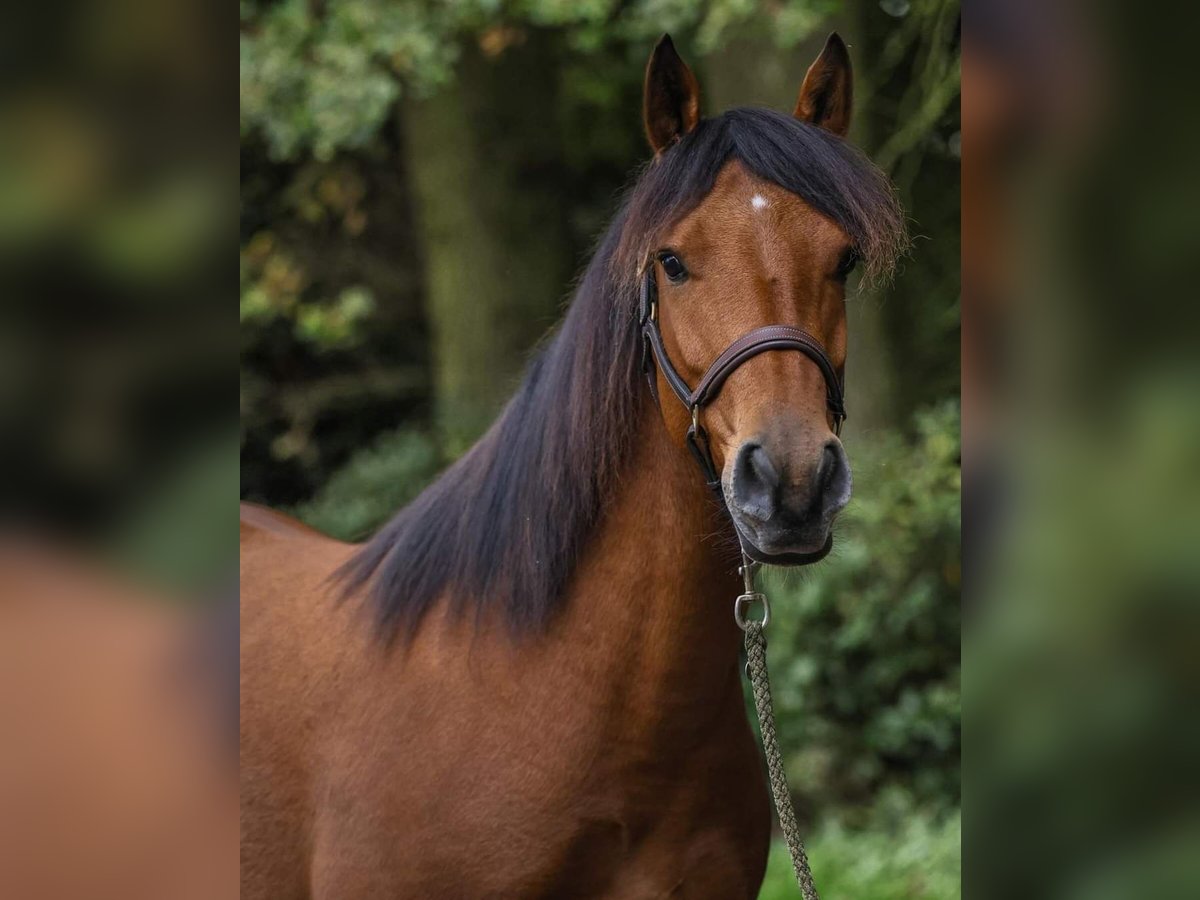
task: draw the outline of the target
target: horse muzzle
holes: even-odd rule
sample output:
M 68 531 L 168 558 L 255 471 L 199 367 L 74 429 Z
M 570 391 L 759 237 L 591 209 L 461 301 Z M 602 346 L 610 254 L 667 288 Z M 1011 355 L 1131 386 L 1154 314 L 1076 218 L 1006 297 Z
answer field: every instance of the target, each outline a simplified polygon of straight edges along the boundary
M 768 440 L 751 440 L 743 443 L 734 456 L 723 485 L 726 504 L 747 553 L 757 561 L 777 565 L 798 565 L 816 561 L 827 554 L 832 544 L 832 526 L 836 517 L 849 501 L 852 483 L 849 465 L 840 441 L 830 435 L 816 454 L 791 454 Z M 816 456 L 810 462 L 802 456 Z

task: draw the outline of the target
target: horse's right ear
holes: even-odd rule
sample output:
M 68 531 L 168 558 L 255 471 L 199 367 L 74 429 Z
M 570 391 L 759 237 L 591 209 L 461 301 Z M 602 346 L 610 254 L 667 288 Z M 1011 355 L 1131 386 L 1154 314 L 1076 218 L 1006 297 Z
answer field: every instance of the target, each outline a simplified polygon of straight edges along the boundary
M 794 113 L 795 117 L 823 128 L 843 138 L 849 130 L 852 106 L 852 68 L 849 53 L 845 43 L 837 32 L 832 32 L 829 37 L 820 55 L 809 68 L 801 88 Z
M 699 119 L 699 87 L 695 76 L 678 54 L 669 35 L 664 34 L 653 50 L 646 68 L 644 87 L 644 121 L 647 138 L 657 156 L 697 126 Z

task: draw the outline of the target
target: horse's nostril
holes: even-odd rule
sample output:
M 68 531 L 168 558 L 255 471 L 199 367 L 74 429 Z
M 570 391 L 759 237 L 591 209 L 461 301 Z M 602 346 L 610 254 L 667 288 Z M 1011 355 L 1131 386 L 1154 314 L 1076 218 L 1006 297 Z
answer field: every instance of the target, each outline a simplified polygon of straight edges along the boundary
M 772 488 L 778 485 L 779 475 L 766 452 L 761 446 L 755 446 L 748 455 L 751 468 L 756 478 L 763 484 Z
M 823 491 L 831 487 L 831 481 L 836 477 L 839 464 L 839 458 L 834 445 L 826 444 L 823 449 L 821 462 L 818 472 L 818 485 Z
M 734 500 L 746 512 L 763 519 L 769 519 L 775 512 L 780 476 L 765 449 L 759 444 L 747 443 L 738 451 L 732 482 Z
M 821 463 L 818 469 L 816 480 L 816 494 L 827 515 L 841 511 L 848 501 L 850 490 L 850 475 L 848 462 L 841 444 L 835 441 L 829 441 L 823 448 Z

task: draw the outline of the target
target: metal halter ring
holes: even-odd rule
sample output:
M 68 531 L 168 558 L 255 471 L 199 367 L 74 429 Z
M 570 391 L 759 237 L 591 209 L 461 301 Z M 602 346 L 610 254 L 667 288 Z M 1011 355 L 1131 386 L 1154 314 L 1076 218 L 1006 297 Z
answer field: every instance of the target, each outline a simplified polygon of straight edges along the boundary
M 756 601 L 762 603 L 763 613 L 761 621 L 757 623 L 759 627 L 765 629 L 770 622 L 770 606 L 766 595 L 761 592 L 748 592 L 738 596 L 735 601 L 734 613 L 736 622 L 739 628 L 744 631 L 748 630 L 751 622 L 747 621 L 744 615 L 745 606 Z

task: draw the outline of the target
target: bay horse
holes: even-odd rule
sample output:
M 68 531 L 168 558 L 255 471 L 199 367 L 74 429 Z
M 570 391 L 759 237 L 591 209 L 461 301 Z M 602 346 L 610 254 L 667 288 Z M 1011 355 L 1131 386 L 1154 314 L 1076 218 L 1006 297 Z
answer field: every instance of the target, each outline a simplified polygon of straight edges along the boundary
M 845 44 L 834 34 L 806 75 L 794 114 L 739 108 L 702 120 L 696 78 L 664 35 L 646 69 L 643 119 L 654 157 L 632 187 L 582 277 L 563 323 L 530 365 L 520 388 L 483 439 L 361 547 L 342 544 L 268 509 L 246 508 L 242 526 L 242 898 L 756 897 L 770 837 L 770 805 L 739 682 L 739 632 L 731 614 L 739 543 L 758 561 L 810 563 L 828 552 L 833 520 L 850 495 L 850 472 L 835 426 L 829 370 L 839 385 L 846 355 L 845 279 L 856 260 L 882 274 L 904 245 L 904 219 L 887 179 L 844 140 L 851 109 L 851 69 Z M 689 395 L 721 352 L 755 329 L 757 345 L 691 408 L 667 400 Z M 759 332 L 769 325 L 792 337 L 780 353 Z

